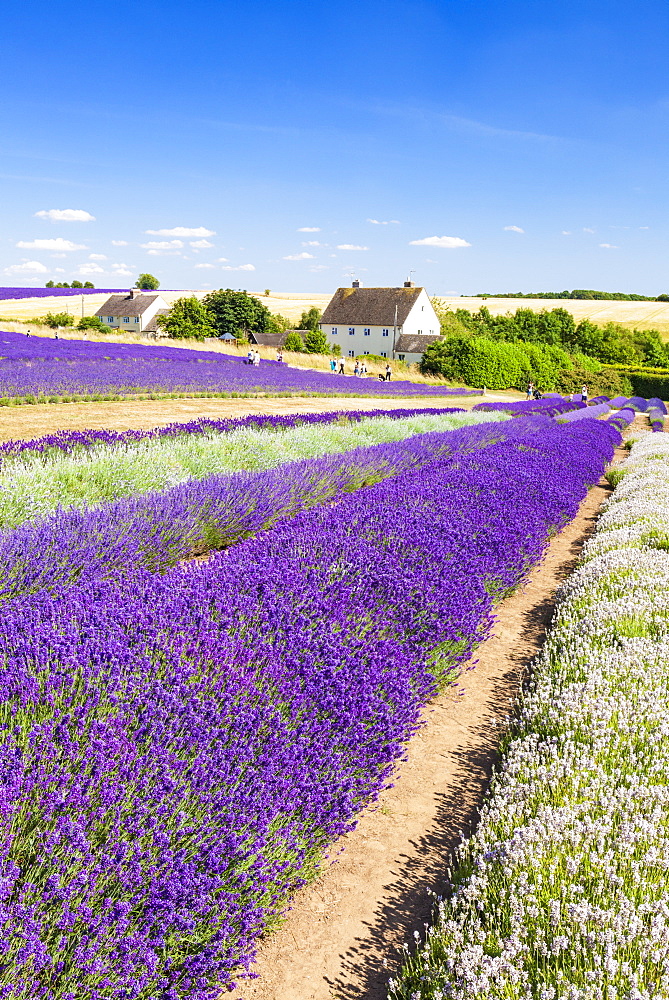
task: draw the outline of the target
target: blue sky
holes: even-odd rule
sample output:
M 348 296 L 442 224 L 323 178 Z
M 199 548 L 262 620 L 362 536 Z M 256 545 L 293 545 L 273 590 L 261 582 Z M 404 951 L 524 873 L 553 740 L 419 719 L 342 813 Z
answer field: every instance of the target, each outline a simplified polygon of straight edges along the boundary
M 669 291 L 667 183 L 669 132 L 669 6 L 665 0 L 552 2 L 412 0 L 230 2 L 36 2 L 4 10 L 0 54 L 4 99 L 0 108 L 0 179 L 3 195 L 0 284 L 43 285 L 48 278 L 92 280 L 101 287 L 123 287 L 145 269 L 157 275 L 165 288 L 236 287 L 326 293 L 355 274 L 366 284 L 395 284 L 412 275 L 433 294 L 597 288 L 654 294 Z

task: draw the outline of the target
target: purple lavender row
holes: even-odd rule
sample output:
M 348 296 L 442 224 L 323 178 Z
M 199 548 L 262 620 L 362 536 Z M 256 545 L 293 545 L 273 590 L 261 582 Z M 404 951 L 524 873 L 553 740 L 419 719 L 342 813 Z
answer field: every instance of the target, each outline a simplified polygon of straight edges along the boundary
M 353 423 L 378 417 L 403 419 L 426 414 L 443 414 L 463 412 L 462 408 L 447 408 L 429 407 L 416 409 L 334 411 L 315 413 L 281 415 L 252 414 L 248 416 L 215 420 L 204 418 L 182 423 L 175 423 L 147 430 L 130 430 L 122 432 L 111 430 L 62 430 L 33 439 L 8 441 L 0 444 L 0 463 L 21 456 L 27 452 L 48 456 L 54 452 L 74 453 L 92 448 L 98 445 L 121 445 L 149 439 L 195 434 L 227 433 L 249 427 L 270 429 L 281 431 L 305 424 L 315 425 L 335 423 L 344 419 Z
M 554 416 L 578 408 L 585 407 L 586 403 L 573 401 L 560 397 L 552 396 L 536 400 L 508 401 L 487 402 L 478 404 L 472 409 L 486 412 L 501 411 L 516 415 L 529 415 L 540 414 L 548 416 Z
M 607 419 L 607 423 L 613 426 L 622 432 L 635 418 L 637 411 L 629 407 L 623 407 Z
M 114 293 L 127 292 L 127 289 L 91 288 L 39 288 L 11 287 L 0 287 L 0 301 L 11 299 L 37 298 L 42 297 L 59 296 L 97 294 L 102 293 Z
M 600 403 L 562 413 L 559 417 L 560 423 L 576 421 L 582 419 L 595 419 L 608 413 L 611 408 L 609 403 L 605 402 Z
M 252 957 L 258 936 L 294 890 L 309 878 L 324 847 L 354 825 L 356 814 L 384 788 L 418 721 L 419 707 L 490 628 L 494 597 L 514 584 L 540 556 L 550 533 L 574 515 L 589 483 L 597 481 L 619 435 L 612 427 L 592 421 L 566 428 L 540 417 L 525 420 L 526 434 L 460 456 L 456 463 L 440 460 L 297 516 L 202 563 L 191 563 L 159 576 L 138 569 L 120 581 L 90 581 L 7 603 L 0 614 L 4 738 L 0 745 L 2 807 L 0 985 L 2 1000 L 213 1000 Z
M 135 565 L 161 572 L 181 560 L 215 549 L 224 548 L 314 504 L 330 501 L 342 494 L 441 459 L 442 464 L 499 441 L 529 438 L 530 430 L 511 422 L 464 427 L 450 432 L 430 432 L 398 442 L 380 444 L 291 463 L 267 471 L 213 475 L 201 480 L 192 480 L 169 489 L 99 505 L 92 508 L 60 510 L 43 519 L 0 534 L 0 600 L 58 585 L 128 572 Z

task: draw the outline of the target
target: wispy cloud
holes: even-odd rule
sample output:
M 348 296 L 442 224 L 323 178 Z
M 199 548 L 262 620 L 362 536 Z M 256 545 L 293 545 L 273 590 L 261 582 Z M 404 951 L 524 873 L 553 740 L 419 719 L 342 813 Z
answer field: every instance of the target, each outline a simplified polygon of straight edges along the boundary
M 583 232 L 589 234 L 593 234 L 595 233 L 595 229 L 586 227 L 583 227 Z
M 369 223 L 376 225 L 383 225 L 400 224 L 399 221 L 394 219 L 385 221 L 368 218 L 366 221 Z
M 43 239 L 37 239 L 30 241 L 20 241 L 15 245 L 20 248 L 29 249 L 36 249 L 62 251 L 68 252 L 89 249 L 84 245 L 75 243 L 69 240 L 61 238 L 54 238 L 50 239 L 47 238 Z
M 563 236 L 567 236 L 572 235 L 572 232 L 563 230 L 561 233 Z
M 48 273 L 48 268 L 40 262 L 31 260 L 5 268 L 4 273 L 9 275 L 16 274 L 24 275 L 31 274 L 41 274 Z
M 341 250 L 360 251 L 368 251 L 369 247 L 359 245 L 347 244 L 341 244 L 337 245 L 337 249 Z
M 303 241 L 301 244 L 302 246 L 319 247 L 323 245 L 318 241 Z
M 297 229 L 297 232 L 313 232 L 313 233 L 322 231 L 320 227 L 301 227 Z
M 619 249 L 619 246 L 607 243 L 600 243 L 599 246 L 600 248 L 611 249 Z
M 449 236 L 433 236 L 411 241 L 408 245 L 425 246 L 432 246 L 442 248 L 447 248 L 451 249 L 471 246 L 471 244 L 462 238 Z
M 289 255 L 283 257 L 284 260 L 293 261 L 298 261 L 310 259 L 314 259 L 314 255 L 307 252 L 301 252 L 301 253 Z
M 67 221 L 84 222 L 95 221 L 95 217 L 86 210 L 78 209 L 51 209 L 49 210 L 41 210 L 35 213 L 35 217 L 47 219 L 55 222 L 62 221 Z
M 174 227 L 155 230 L 145 230 L 147 235 L 171 236 L 175 237 L 194 238 L 204 238 L 216 235 L 215 231 L 210 230 L 204 227 Z
M 224 265 L 221 269 L 225 271 L 255 271 L 256 267 L 252 264 L 244 264 L 238 266 Z
M 89 259 L 92 260 L 107 260 L 108 258 L 103 254 L 92 253 L 90 254 L 89 255 Z
M 184 244 L 181 240 L 175 239 L 168 241 L 150 241 L 146 243 L 140 244 L 141 248 L 147 250 L 151 253 L 164 252 L 173 252 L 176 250 L 183 248 Z
M 206 239 L 202 239 L 190 242 L 190 246 L 195 249 L 204 249 L 211 248 L 215 245 Z
M 78 273 L 82 275 L 87 275 L 100 273 L 104 273 L 104 269 L 96 263 L 89 263 L 83 265 L 78 269 Z
M 120 247 L 129 245 L 128 244 L 128 242 L 124 240 L 112 240 L 111 242 L 113 246 Z
M 508 231 L 523 234 L 525 233 L 525 230 L 520 227 L 514 225 L 504 226 L 504 231 Z
M 193 266 L 197 269 L 214 269 L 215 265 L 211 263 L 198 263 Z

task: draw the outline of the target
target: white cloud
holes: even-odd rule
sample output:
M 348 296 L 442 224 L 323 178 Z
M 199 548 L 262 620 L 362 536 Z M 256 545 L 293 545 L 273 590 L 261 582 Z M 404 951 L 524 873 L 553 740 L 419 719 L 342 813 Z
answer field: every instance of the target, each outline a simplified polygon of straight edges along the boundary
M 255 266 L 252 264 L 246 264 L 238 266 L 224 265 L 221 270 L 228 271 L 255 271 Z
M 49 256 L 53 259 L 62 259 L 67 257 L 67 253 L 53 253 Z
M 65 269 L 63 268 L 57 267 L 59 268 L 55 268 L 55 273 L 65 273 Z
M 140 244 L 141 248 L 153 250 L 169 250 L 177 248 L 183 248 L 184 244 L 181 240 L 175 239 L 170 241 L 150 241 L 146 243 Z
M 591 228 L 584 227 L 583 230 L 584 233 L 593 234 L 595 233 L 595 230 Z
M 297 229 L 297 232 L 320 232 L 322 228 L 318 227 L 301 227 Z
M 302 246 L 319 247 L 323 245 L 318 241 L 303 241 L 301 244 Z
M 431 246 L 443 248 L 453 248 L 468 247 L 472 245 L 463 238 L 447 236 L 433 236 L 417 240 L 411 241 L 409 245 L 427 246 Z
M 90 264 L 85 264 L 78 269 L 78 273 L 82 275 L 87 275 L 91 274 L 104 273 L 104 269 L 95 263 L 88 263 Z
M 92 260 L 105 260 L 109 259 L 106 256 L 106 255 L 94 253 L 90 253 L 92 254 L 89 254 L 89 259 Z
M 337 249 L 342 250 L 346 250 L 365 251 L 369 250 L 369 247 L 357 245 L 349 244 L 341 244 L 337 245 Z
M 197 249 L 201 249 L 210 248 L 215 245 L 209 241 L 205 239 L 190 242 L 190 247 Z
M 648 226 L 640 226 L 639 229 L 642 230 L 649 230 L 650 227 Z
M 95 221 L 95 217 L 87 211 L 79 209 L 53 209 L 49 210 L 42 210 L 35 213 L 36 217 L 48 219 L 52 221 L 73 221 L 84 222 Z
M 204 227 L 175 227 L 170 229 L 148 230 L 145 232 L 149 235 L 155 235 L 164 236 L 202 238 L 209 237 L 215 235 L 215 231 L 209 230 Z
M 113 267 L 113 273 L 118 276 L 130 276 L 133 272 L 125 265 L 119 265 Z
M 20 248 L 62 251 L 72 251 L 88 249 L 85 245 L 77 244 L 62 238 L 54 238 L 50 239 L 36 239 L 32 241 L 20 241 L 15 245 Z
M 563 230 L 561 234 L 565 236 L 572 235 L 571 231 L 565 231 Z
M 215 268 L 215 265 L 210 263 L 198 263 L 193 266 L 197 269 L 211 269 Z
M 24 263 L 15 265 L 5 268 L 5 274 L 41 274 L 48 273 L 48 268 L 40 262 L 36 261 L 25 261 Z
M 127 246 L 128 242 L 124 240 L 112 240 L 111 242 L 113 246 L 117 246 L 118 247 L 123 246 Z
M 305 251 L 297 254 L 288 255 L 283 257 L 284 260 L 293 261 L 297 261 L 310 259 L 314 259 L 314 255 Z
M 509 231 L 523 234 L 526 232 L 522 228 L 514 225 L 504 226 L 504 231 Z
M 600 243 L 599 246 L 600 248 L 611 249 L 617 249 L 620 248 L 616 245 L 611 244 L 607 243 Z
M 398 220 L 389 220 L 385 221 L 368 218 L 366 221 L 371 224 L 378 225 L 400 224 Z

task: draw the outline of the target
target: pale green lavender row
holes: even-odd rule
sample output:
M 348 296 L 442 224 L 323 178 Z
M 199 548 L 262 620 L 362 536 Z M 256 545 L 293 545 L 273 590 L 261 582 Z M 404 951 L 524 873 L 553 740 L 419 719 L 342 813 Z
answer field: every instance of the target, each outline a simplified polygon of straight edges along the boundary
M 463 412 L 451 414 L 424 414 L 402 419 L 372 417 L 356 423 L 317 425 L 306 424 L 278 432 L 268 428 L 247 427 L 227 433 L 210 432 L 102 446 L 76 455 L 58 454 L 47 457 L 29 455 L 0 472 L 0 528 L 11 528 L 48 514 L 57 507 L 82 507 L 167 488 L 194 479 L 202 479 L 212 474 L 267 470 L 288 462 L 348 451 L 355 448 L 396 441 L 431 431 L 447 431 L 464 426 L 509 419 L 507 415 Z
M 476 834 L 462 846 L 452 875 L 451 897 L 439 901 L 437 922 L 389 989 L 392 1000 L 658 1000 L 669 997 L 669 548 L 669 438 L 654 434 L 634 445 L 626 466 L 628 472 L 608 503 L 579 568 L 561 589 L 559 609 L 506 749 Z

